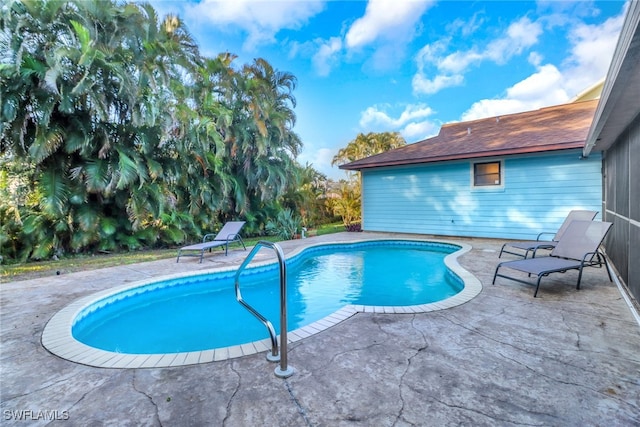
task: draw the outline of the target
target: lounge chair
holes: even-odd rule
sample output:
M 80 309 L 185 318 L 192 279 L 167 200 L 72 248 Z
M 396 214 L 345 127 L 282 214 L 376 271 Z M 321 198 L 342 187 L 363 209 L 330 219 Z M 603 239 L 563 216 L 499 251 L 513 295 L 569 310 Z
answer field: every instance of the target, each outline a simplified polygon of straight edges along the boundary
M 537 249 L 553 249 L 571 222 L 575 220 L 592 221 L 595 217 L 598 211 L 582 210 L 571 210 L 558 230 L 550 241 L 540 239 L 545 235 L 555 234 L 552 232 L 543 232 L 538 234 L 536 240 L 526 241 L 507 242 L 502 247 L 499 256 L 500 259 L 503 253 L 507 253 L 525 258 L 528 258 L 530 252 L 535 256 Z
M 202 243 L 195 244 L 183 247 L 178 250 L 177 263 L 181 256 L 195 256 L 200 258 L 200 263 L 202 263 L 203 257 L 205 250 L 209 250 L 215 247 L 224 246 L 225 248 L 225 255 L 228 255 L 228 248 L 230 243 L 237 242 L 241 243 L 246 251 L 246 247 L 239 233 L 246 221 L 232 221 L 226 223 L 220 231 L 213 238 L 214 234 L 206 234 L 203 238 Z M 183 254 L 184 251 L 193 252 L 198 252 L 194 253 Z M 209 240 L 212 236 L 213 240 Z
M 554 247 L 549 256 L 536 257 L 503 262 L 499 264 L 496 268 L 492 284 L 495 284 L 496 277 L 501 277 L 527 284 L 536 284 L 534 295 L 536 298 L 542 277 L 558 272 L 564 273 L 569 270 L 579 270 L 576 289 L 579 289 L 583 268 L 587 266 L 605 266 L 611 282 L 612 278 L 607 267 L 605 257 L 598 252 L 599 247 L 612 224 L 608 222 L 592 221 L 572 221 Z M 533 283 L 519 278 L 497 273 L 501 269 L 510 269 L 537 276 L 537 282 Z

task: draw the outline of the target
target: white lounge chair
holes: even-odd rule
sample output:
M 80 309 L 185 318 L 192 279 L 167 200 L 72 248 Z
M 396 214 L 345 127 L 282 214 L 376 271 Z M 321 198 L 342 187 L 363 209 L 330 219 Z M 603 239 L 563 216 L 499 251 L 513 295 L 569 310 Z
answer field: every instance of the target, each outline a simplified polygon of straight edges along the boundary
M 508 242 L 502 246 L 499 256 L 500 259 L 503 253 L 507 253 L 525 258 L 528 258 L 530 251 L 535 258 L 535 252 L 539 249 L 545 249 L 552 250 L 560 239 L 570 223 L 575 220 L 590 221 L 594 219 L 598 211 L 582 210 L 572 210 L 567 216 L 560 227 L 551 240 L 541 240 L 544 235 L 550 235 L 554 232 L 542 232 L 538 234 L 536 240 Z
M 228 248 L 230 243 L 237 242 L 241 243 L 246 251 L 246 247 L 239 233 L 246 221 L 232 221 L 226 223 L 220 231 L 214 236 L 214 234 L 206 234 L 203 238 L 203 242 L 183 247 L 178 250 L 177 263 L 181 256 L 194 256 L 200 258 L 200 263 L 202 263 L 204 252 L 213 248 L 223 246 L 225 247 L 225 255 L 228 255 Z M 183 254 L 184 251 L 197 253 L 189 253 Z M 210 240 L 211 236 L 214 238 Z
M 600 246 L 612 224 L 608 222 L 592 221 L 572 221 L 549 255 L 545 256 L 502 262 L 496 268 L 492 283 L 495 284 L 496 278 L 501 277 L 527 284 L 535 284 L 536 288 L 533 296 L 536 297 L 542 278 L 552 273 L 563 273 L 569 270 L 579 270 L 576 289 L 579 289 L 583 268 L 589 266 L 605 267 L 611 281 L 611 275 L 606 265 L 606 258 L 598 252 Z M 499 272 L 500 268 L 513 270 L 537 276 L 537 281 L 533 283 L 526 280 Z

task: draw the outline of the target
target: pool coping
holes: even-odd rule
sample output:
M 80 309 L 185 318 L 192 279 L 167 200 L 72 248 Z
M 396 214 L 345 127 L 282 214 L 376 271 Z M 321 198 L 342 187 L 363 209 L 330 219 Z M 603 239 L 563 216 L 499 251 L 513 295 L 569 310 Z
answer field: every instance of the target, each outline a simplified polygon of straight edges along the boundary
M 271 351 L 271 342 L 269 338 L 244 344 L 199 351 L 162 354 L 131 354 L 114 352 L 98 349 L 77 341 L 71 334 L 73 322 L 83 309 L 99 300 L 120 292 L 162 281 L 195 276 L 191 271 L 177 274 L 145 279 L 97 292 L 81 298 L 66 306 L 55 314 L 45 326 L 41 340 L 43 346 L 50 352 L 64 359 L 84 365 L 103 368 L 155 368 L 184 366 L 226 360 Z M 392 238 L 377 237 L 354 240 L 347 242 L 323 242 L 297 248 L 285 255 L 288 260 L 313 247 L 352 244 L 379 241 L 403 241 L 452 245 L 460 247 L 460 249 L 446 256 L 444 260 L 446 267 L 460 278 L 464 285 L 463 289 L 455 295 L 437 302 L 406 306 L 385 306 L 347 305 L 323 318 L 297 329 L 287 332 L 288 343 L 293 343 L 325 330 L 359 313 L 415 314 L 443 310 L 461 305 L 471 300 L 481 292 L 482 284 L 473 274 L 460 266 L 456 258 L 471 250 L 471 245 L 442 239 Z M 226 266 L 200 271 L 197 275 L 235 271 L 239 266 Z M 273 264 L 273 259 L 252 264 L 251 267 L 261 267 Z

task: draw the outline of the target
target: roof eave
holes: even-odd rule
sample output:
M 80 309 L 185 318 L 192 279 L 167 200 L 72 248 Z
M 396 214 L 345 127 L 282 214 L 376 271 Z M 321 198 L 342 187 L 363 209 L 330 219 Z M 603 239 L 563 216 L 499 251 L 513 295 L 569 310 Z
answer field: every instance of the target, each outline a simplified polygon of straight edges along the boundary
M 578 149 L 584 146 L 585 140 L 563 143 L 532 147 L 517 148 L 479 152 L 432 157 L 384 161 L 372 163 L 358 164 L 358 161 L 339 166 L 340 169 L 351 170 L 356 170 L 369 169 L 382 167 L 424 164 L 460 160 L 497 157 L 526 154 L 534 154 L 555 151 Z
M 628 9 L 603 89 L 583 150 L 583 156 L 588 156 L 592 150 L 606 150 L 615 142 L 616 138 L 640 112 L 639 105 L 637 101 L 640 97 L 640 74 L 637 69 L 640 65 L 640 2 L 628 2 Z

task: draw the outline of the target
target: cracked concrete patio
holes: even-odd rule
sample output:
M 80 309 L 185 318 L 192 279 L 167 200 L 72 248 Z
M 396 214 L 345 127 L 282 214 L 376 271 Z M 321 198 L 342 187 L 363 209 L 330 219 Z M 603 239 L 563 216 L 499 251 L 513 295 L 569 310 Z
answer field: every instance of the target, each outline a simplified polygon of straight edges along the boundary
M 640 425 L 640 328 L 618 290 L 602 269 L 587 269 L 580 292 L 575 290 L 575 273 L 546 277 L 535 300 L 532 287 L 499 279 L 494 287 L 491 282 L 501 242 L 487 239 L 457 239 L 474 247 L 458 261 L 484 284 L 482 292 L 470 302 L 454 308 L 422 314 L 360 313 L 322 332 L 291 344 L 288 363 L 296 369 L 295 375 L 285 380 L 277 378 L 264 353 L 223 361 L 173 368 L 133 369 L 96 368 L 69 362 L 49 353 L 40 343 L 43 327 L 56 312 L 80 297 L 128 282 L 175 273 L 239 264 L 247 252 L 239 251 L 208 256 L 202 265 L 195 259 L 167 260 L 2 284 L 0 295 L 1 350 L 0 359 L 2 425 L 46 425 L 55 417 L 54 425 L 274 426 L 547 425 L 570 426 L 600 425 L 619 426 Z M 345 233 L 282 243 L 286 254 L 301 245 L 321 241 L 347 241 L 353 238 L 392 236 L 374 233 Z

